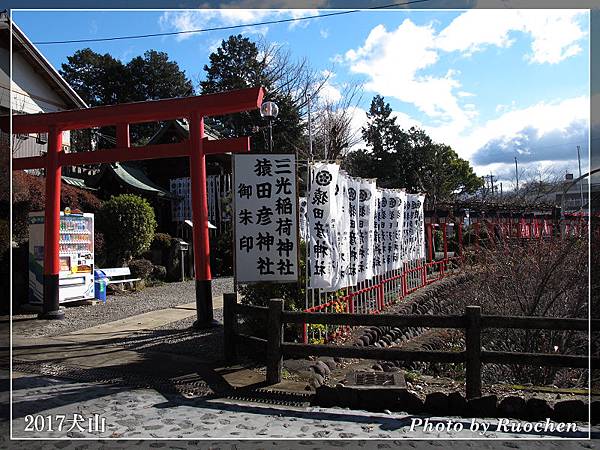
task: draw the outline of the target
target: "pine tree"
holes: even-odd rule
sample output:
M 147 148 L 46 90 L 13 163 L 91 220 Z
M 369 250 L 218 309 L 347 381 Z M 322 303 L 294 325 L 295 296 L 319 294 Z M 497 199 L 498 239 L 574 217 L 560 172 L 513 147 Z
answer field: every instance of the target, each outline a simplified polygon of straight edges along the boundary
M 194 94 L 193 86 L 175 61 L 170 61 L 166 53 L 153 50 L 146 51 L 143 56 L 139 56 L 124 64 L 107 53 L 103 55 L 86 48 L 75 52 L 72 56 L 67 57 L 67 63 L 62 64 L 60 73 L 89 106 L 109 105 L 128 102 L 187 96 Z M 132 143 L 143 144 L 158 130 L 159 124 L 144 124 L 131 127 Z M 73 148 L 88 149 L 91 145 L 91 137 L 88 132 L 73 133 Z M 98 144 L 103 147 L 113 146 L 113 139 L 104 139 Z M 102 134 L 114 136 L 114 130 L 109 128 L 100 130 Z
M 362 136 L 369 150 L 364 149 L 350 153 L 344 161 L 344 166 L 351 175 L 367 178 L 377 178 L 378 187 L 405 188 L 411 192 L 422 192 L 427 194 L 428 207 L 433 208 L 441 201 L 447 201 L 462 193 L 473 193 L 483 185 L 483 180 L 475 174 L 468 161 L 461 159 L 450 146 L 434 142 L 424 130 L 414 127 L 405 132 L 397 122 L 390 105 L 378 94 L 373 99 L 367 115 L 367 124 L 362 131 Z
M 282 91 L 268 65 L 275 63 L 261 53 L 256 44 L 246 37 L 236 35 L 222 41 L 220 46 L 209 56 L 209 64 L 204 66 L 207 78 L 200 83 L 201 93 L 206 94 L 262 86 L 266 91 L 265 101 L 274 101 L 278 106 L 280 115 L 272 122 L 273 133 L 273 152 L 294 152 L 303 142 L 302 136 L 303 128 L 298 107 L 290 96 Z M 215 117 L 212 122 L 225 136 L 238 136 L 251 135 L 252 151 L 263 152 L 268 150 L 268 136 L 267 121 L 261 117 L 259 110 L 255 110 L 221 117 Z M 263 132 L 256 132 L 259 128 Z

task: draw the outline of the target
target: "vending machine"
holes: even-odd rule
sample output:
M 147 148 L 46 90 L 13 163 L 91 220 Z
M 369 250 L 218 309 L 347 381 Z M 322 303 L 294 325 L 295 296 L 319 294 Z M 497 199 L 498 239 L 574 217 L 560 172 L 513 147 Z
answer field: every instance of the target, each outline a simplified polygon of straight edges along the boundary
M 94 215 L 87 213 L 70 213 L 67 208 L 66 212 L 60 212 L 59 261 L 60 265 L 59 280 L 59 302 L 63 303 L 94 298 Z M 43 298 L 44 231 L 44 212 L 31 212 L 29 216 L 29 303 L 41 303 Z

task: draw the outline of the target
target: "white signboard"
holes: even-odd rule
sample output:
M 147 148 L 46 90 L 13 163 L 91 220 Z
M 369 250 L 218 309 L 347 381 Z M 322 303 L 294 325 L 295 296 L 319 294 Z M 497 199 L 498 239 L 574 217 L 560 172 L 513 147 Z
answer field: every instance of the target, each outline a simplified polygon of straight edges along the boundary
M 273 281 L 282 282 L 296 282 L 298 278 L 298 245 L 297 198 L 295 174 L 295 155 L 287 154 L 235 154 L 234 159 L 234 189 L 235 251 L 236 281 L 241 283 Z

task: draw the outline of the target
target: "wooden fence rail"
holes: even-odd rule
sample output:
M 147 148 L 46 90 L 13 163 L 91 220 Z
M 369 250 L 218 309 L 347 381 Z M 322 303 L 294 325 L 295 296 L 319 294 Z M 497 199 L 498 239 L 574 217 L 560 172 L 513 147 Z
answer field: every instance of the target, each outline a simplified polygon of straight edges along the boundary
M 465 364 L 466 396 L 472 398 L 481 396 L 481 365 L 487 363 L 582 368 L 588 368 L 591 360 L 586 356 L 494 351 L 481 350 L 481 330 L 491 328 L 537 329 L 588 331 L 591 325 L 595 330 L 600 324 L 600 320 L 589 321 L 585 319 L 481 315 L 480 306 L 467 306 L 464 315 L 433 316 L 429 315 L 412 315 L 324 313 L 315 313 L 284 311 L 282 299 L 271 299 L 268 308 L 237 304 L 236 294 L 225 294 L 224 299 L 225 358 L 230 361 L 237 359 L 236 343 L 247 341 L 265 345 L 267 366 L 267 383 L 280 383 L 283 358 L 296 357 L 322 356 L 386 360 L 419 361 Z M 446 328 L 465 329 L 465 351 L 419 351 L 394 348 L 364 347 L 293 343 L 283 342 L 283 328 L 285 324 L 302 324 L 306 323 L 338 325 Z M 238 316 L 250 316 L 266 321 L 267 340 L 237 333 Z M 591 358 L 595 367 L 598 363 L 598 358 Z

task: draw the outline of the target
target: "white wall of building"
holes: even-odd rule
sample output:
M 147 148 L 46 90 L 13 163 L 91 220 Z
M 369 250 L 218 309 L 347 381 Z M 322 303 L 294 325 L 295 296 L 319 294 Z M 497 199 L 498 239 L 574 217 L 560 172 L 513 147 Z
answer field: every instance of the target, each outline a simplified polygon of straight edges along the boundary
M 0 106 L 7 108 L 12 104 L 13 113 L 20 114 L 34 114 L 42 112 L 55 112 L 70 109 L 61 97 L 51 88 L 43 77 L 36 73 L 30 63 L 18 53 L 13 52 L 12 58 L 13 76 L 11 81 L 4 65 L 0 69 Z M 13 144 L 13 157 L 35 156 L 47 146 L 36 143 L 35 139 L 36 135 L 34 134 L 28 139 L 22 140 L 14 139 Z M 70 147 L 70 132 L 66 130 L 63 134 L 63 146 Z M 10 56 L 8 49 L 0 48 L 0 59 L 4 60 Z M 9 93 L 9 85 L 12 92 Z

